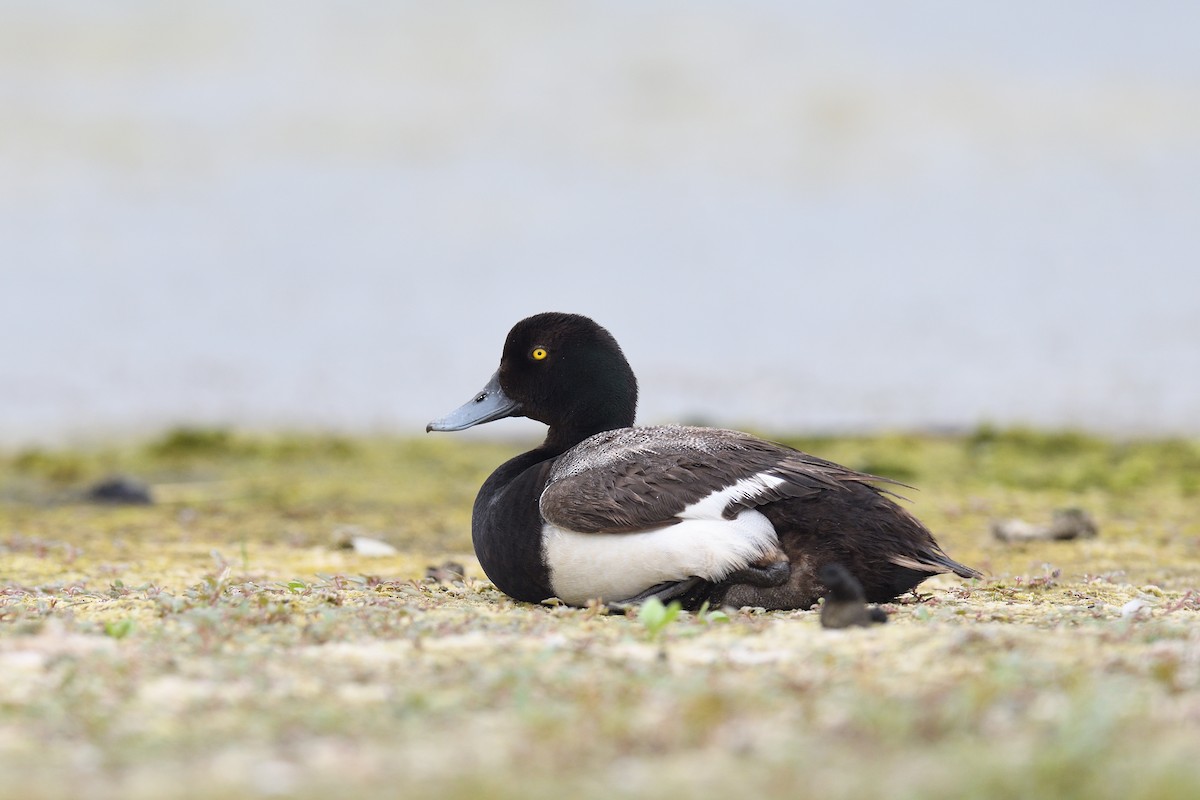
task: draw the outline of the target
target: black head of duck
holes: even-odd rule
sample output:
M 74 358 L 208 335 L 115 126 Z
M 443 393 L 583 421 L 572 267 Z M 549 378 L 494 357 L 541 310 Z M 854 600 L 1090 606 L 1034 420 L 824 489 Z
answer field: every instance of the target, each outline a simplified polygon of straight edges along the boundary
M 922 524 L 888 497 L 887 479 L 858 472 L 789 447 L 730 430 L 682 426 L 633 427 L 637 398 L 637 380 L 614 337 L 589 318 L 572 314 L 544 313 L 522 320 L 508 333 L 498 370 L 471 401 L 427 426 L 428 431 L 453 431 L 511 416 L 526 416 L 550 426 L 543 444 L 502 464 L 482 485 L 473 507 L 472 532 L 475 551 L 486 574 L 498 588 L 517 599 L 535 603 L 554 596 L 576 606 L 597 598 L 615 607 L 656 597 L 696 608 L 703 603 L 778 608 L 809 608 L 828 590 L 820 576 L 822 566 L 841 563 L 861 584 L 867 602 L 887 602 L 934 574 L 951 572 L 970 579 L 979 573 L 948 558 Z

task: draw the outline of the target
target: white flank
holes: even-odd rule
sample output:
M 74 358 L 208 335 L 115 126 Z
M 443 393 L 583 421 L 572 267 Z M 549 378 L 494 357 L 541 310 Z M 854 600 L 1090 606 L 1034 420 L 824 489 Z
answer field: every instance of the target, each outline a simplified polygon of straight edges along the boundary
M 543 528 L 544 550 L 554 593 L 567 604 L 581 606 L 593 599 L 612 601 L 626 600 L 659 583 L 682 580 L 694 576 L 719 581 L 731 572 L 742 568 L 779 545 L 774 528 L 764 515 L 753 509 L 744 509 L 731 521 L 720 516 L 728 500 L 727 495 L 716 507 L 715 517 L 701 518 L 693 514 L 677 524 L 641 532 L 623 534 L 574 532 L 546 524 Z M 752 479 L 746 479 L 691 506 L 678 516 L 692 512 Z

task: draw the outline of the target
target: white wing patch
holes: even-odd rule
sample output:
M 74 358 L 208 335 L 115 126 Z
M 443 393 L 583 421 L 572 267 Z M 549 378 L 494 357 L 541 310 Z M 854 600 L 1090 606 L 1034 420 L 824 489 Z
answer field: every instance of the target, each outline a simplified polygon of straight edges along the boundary
M 543 545 L 552 587 L 557 597 L 570 605 L 582 606 L 592 599 L 619 601 L 630 598 L 659 583 L 682 580 L 696 576 L 716 582 L 779 547 L 774 528 L 764 515 L 754 509 L 744 509 L 732 521 L 721 516 L 731 493 L 744 483 L 772 477 L 759 475 L 741 481 L 690 506 L 678 515 L 685 520 L 677 524 L 635 533 L 579 533 L 547 524 L 543 525 Z
M 744 500 L 786 483 L 786 479 L 765 473 L 758 473 L 742 479 L 723 489 L 716 491 L 683 509 L 676 516 L 686 520 L 693 519 L 724 520 L 723 512 L 731 502 Z

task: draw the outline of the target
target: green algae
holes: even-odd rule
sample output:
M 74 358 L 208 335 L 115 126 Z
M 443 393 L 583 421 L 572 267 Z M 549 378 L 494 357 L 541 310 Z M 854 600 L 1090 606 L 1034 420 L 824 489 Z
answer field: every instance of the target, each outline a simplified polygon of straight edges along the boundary
M 25 451 L 0 458 L 0 797 L 251 796 L 584 797 L 746 794 L 834 797 L 1186 797 L 1200 794 L 1200 525 L 1196 517 L 1200 448 L 1191 441 L 1117 442 L 1076 433 L 983 429 L 962 437 L 901 435 L 790 440 L 816 454 L 914 484 L 910 505 L 954 557 L 988 573 L 977 582 L 938 577 L 890 606 L 890 624 L 860 631 L 824 631 L 812 611 L 681 614 L 650 634 L 637 615 L 515 603 L 493 589 L 470 556 L 469 515 L 473 495 L 486 474 L 521 445 L 430 439 L 359 439 L 314 435 L 247 436 L 230 431 L 177 430 L 145 444 L 76 451 Z M 990 537 L 990 521 L 1011 516 L 1041 522 L 1064 506 L 1085 508 L 1100 525 L 1097 539 L 1006 544 Z M 158 502 L 146 508 L 79 503 L 87 483 L 118 472 L 149 482 Z M 397 555 L 368 558 L 336 545 L 346 529 L 394 544 Z M 467 563 L 467 578 L 446 586 L 423 581 L 425 567 L 448 558 Z

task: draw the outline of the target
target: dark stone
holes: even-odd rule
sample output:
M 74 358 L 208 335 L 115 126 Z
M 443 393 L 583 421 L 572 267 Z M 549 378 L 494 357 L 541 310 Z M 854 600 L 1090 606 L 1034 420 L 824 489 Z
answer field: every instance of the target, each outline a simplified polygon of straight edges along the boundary
M 85 498 L 90 502 L 115 505 L 149 505 L 153 503 L 150 487 L 146 484 L 133 478 L 125 476 L 111 476 L 94 484 L 86 490 Z

